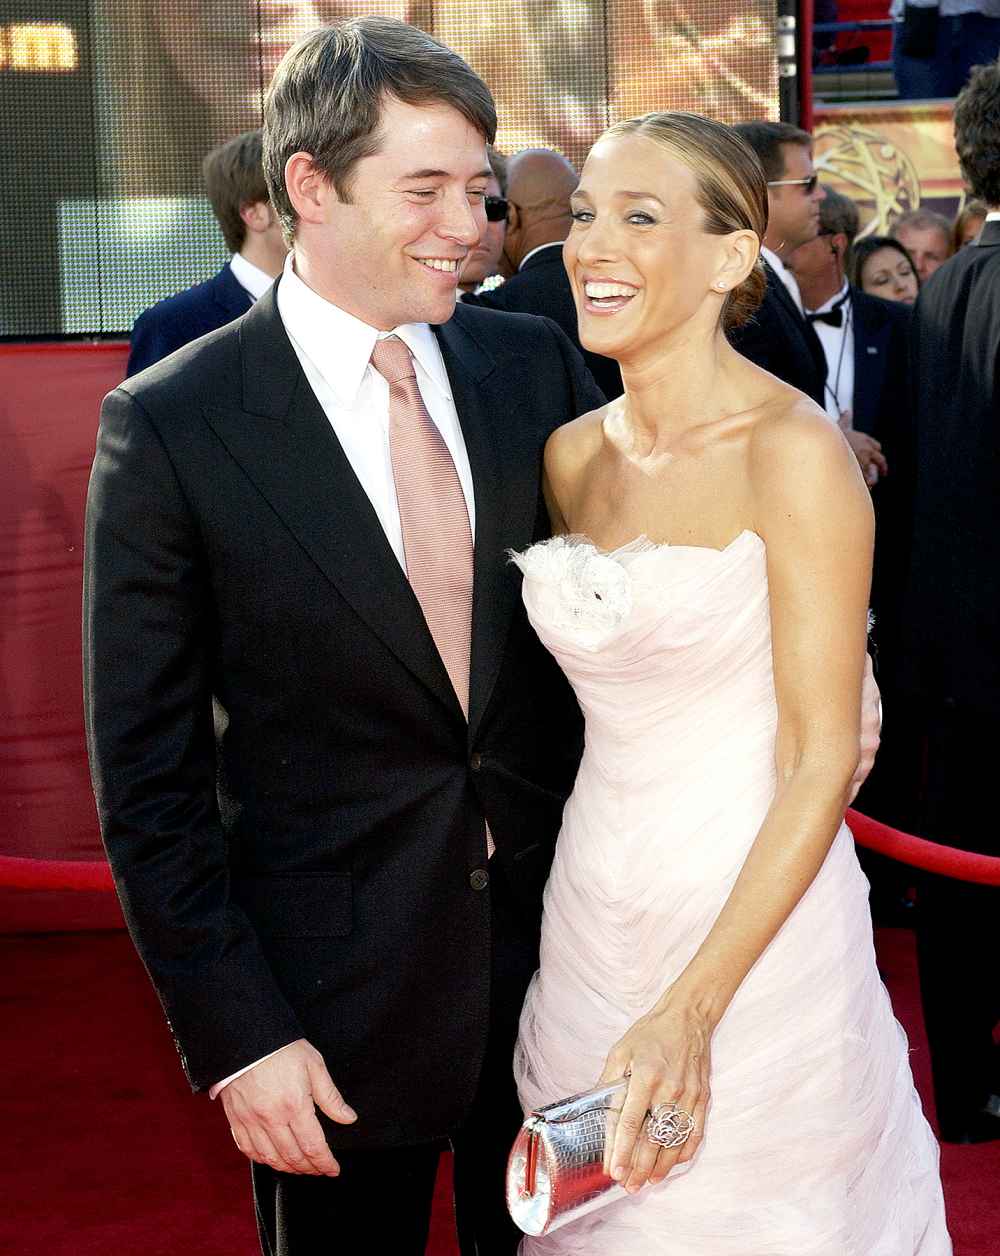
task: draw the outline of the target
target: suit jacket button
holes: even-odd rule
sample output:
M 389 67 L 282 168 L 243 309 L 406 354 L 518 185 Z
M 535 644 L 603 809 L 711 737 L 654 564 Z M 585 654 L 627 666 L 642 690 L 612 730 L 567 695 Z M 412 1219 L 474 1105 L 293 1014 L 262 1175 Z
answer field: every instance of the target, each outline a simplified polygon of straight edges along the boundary
M 482 755 L 478 752 L 474 752 L 470 759 L 470 767 L 473 772 L 480 772 L 482 765 Z
M 489 882 L 489 877 L 488 873 L 485 869 L 479 868 L 472 871 L 469 877 L 471 888 L 476 891 L 480 891 L 486 888 Z

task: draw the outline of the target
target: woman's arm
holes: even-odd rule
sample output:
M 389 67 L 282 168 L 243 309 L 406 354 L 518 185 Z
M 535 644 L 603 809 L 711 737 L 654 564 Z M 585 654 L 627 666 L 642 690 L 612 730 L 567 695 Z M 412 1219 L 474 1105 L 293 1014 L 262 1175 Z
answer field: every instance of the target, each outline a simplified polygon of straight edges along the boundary
M 851 450 L 835 428 L 805 406 L 758 427 L 751 440 L 749 469 L 756 527 L 766 543 L 778 722 L 776 745 L 777 793 L 728 899 L 706 939 L 682 974 L 609 1055 L 604 1080 L 631 1071 L 628 1099 L 619 1122 L 612 1159 L 630 1188 L 661 1180 L 674 1164 L 689 1159 L 696 1149 L 708 1100 L 708 1052 L 711 1035 L 746 975 L 780 929 L 818 872 L 842 821 L 859 753 L 858 734 L 873 537 L 871 502 Z M 647 1108 L 671 1100 L 694 1114 L 698 1131 L 680 1151 L 659 1152 L 638 1135 Z

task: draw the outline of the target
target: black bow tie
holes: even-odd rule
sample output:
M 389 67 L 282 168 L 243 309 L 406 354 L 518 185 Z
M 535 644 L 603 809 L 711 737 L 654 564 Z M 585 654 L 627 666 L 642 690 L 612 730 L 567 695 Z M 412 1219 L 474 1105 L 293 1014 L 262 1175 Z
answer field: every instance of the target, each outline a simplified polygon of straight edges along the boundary
M 808 312 L 806 316 L 809 322 L 823 322 L 835 327 L 841 327 L 844 320 L 843 307 L 849 296 L 845 295 L 828 310 L 815 312 Z

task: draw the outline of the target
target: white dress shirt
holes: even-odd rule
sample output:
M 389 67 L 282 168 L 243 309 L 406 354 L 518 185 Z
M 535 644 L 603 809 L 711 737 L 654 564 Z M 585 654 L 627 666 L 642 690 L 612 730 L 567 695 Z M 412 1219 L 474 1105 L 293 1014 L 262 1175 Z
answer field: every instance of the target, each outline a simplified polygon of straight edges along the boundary
M 230 268 L 238 283 L 247 291 L 254 301 L 258 300 L 272 285 L 274 281 L 272 277 L 238 253 L 232 256 L 230 263 Z
M 417 383 L 426 408 L 450 452 L 466 500 L 471 531 L 475 538 L 475 507 L 471 469 L 447 374 L 436 338 L 427 324 L 407 324 L 382 333 L 317 295 L 296 275 L 290 252 L 277 293 L 278 312 L 307 379 L 377 515 L 393 551 L 405 569 L 401 526 L 389 451 L 389 390 L 387 382 L 369 363 L 377 339 L 396 334 L 414 355 Z
M 839 328 L 818 320 L 811 323 L 823 347 L 827 365 L 826 385 L 824 392 L 824 403 L 827 414 L 834 422 L 838 422 L 843 412 L 853 410 L 855 367 L 853 306 L 849 296 L 849 289 L 846 279 L 840 290 L 819 307 L 813 313 L 825 313 L 841 303 L 842 322 Z
M 804 314 L 804 308 L 798 284 L 793 274 L 778 255 L 771 248 L 761 245 L 761 254 L 767 261 L 785 286 L 800 312 Z
M 475 538 L 475 508 L 471 467 L 437 339 L 427 324 L 407 324 L 386 332 L 378 331 L 319 296 L 297 276 L 290 251 L 277 292 L 278 311 L 307 380 L 317 398 L 373 508 L 400 565 L 406 570 L 402 532 L 389 449 L 389 387 L 386 381 L 369 363 L 377 339 L 396 334 L 413 353 L 418 386 L 427 410 L 451 453 L 466 501 L 472 534 Z M 213 1100 L 227 1084 L 278 1052 L 273 1052 L 218 1082 L 208 1092 Z

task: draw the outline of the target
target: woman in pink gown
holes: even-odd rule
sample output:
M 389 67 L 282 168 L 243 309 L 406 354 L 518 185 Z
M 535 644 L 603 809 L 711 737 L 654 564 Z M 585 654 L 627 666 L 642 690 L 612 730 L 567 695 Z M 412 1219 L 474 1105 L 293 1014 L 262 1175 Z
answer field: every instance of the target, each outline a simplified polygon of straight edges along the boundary
M 565 254 L 586 346 L 621 362 L 625 397 L 558 430 L 546 449 L 546 492 L 557 536 L 519 556 L 528 615 L 575 688 L 586 719 L 586 751 L 563 824 L 546 896 L 540 968 L 526 997 L 516 1061 L 522 1103 L 530 1109 L 629 1073 L 628 1096 L 614 1138 L 611 1163 L 629 1193 L 545 1238 L 524 1240 L 523 1256 L 948 1256 L 936 1143 L 913 1090 L 905 1042 L 877 973 L 865 884 L 843 816 L 856 760 L 873 528 L 869 497 L 844 438 L 811 401 L 734 353 L 723 328 L 750 314 L 765 282 L 757 256 L 767 217 L 767 189 L 757 160 L 725 126 L 687 114 L 658 114 L 614 127 L 595 146 L 584 168 Z M 660 1148 L 647 1138 L 647 1111 L 671 1101 L 693 1117 L 695 1132 L 677 1149 Z

